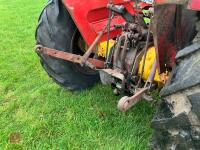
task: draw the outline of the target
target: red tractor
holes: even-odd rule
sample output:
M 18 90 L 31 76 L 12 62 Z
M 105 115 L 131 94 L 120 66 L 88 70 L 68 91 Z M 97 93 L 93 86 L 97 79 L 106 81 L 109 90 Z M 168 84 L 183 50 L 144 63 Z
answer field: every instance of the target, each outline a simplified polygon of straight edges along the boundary
M 150 96 L 150 92 L 156 89 L 160 91 L 161 99 L 158 110 L 151 124 L 154 131 L 151 145 L 153 149 L 179 150 L 192 149 L 200 149 L 200 44 L 200 0 L 137 0 L 133 1 L 129 0 L 61 0 L 49 0 L 42 12 L 39 18 L 38 26 L 36 32 L 36 40 L 37 42 L 36 51 L 39 56 L 43 67 L 51 78 L 60 85 L 70 90 L 81 90 L 90 87 L 100 80 L 105 84 L 111 84 L 115 95 L 125 95 L 119 100 L 118 109 L 123 112 L 127 110 L 142 99 L 154 102 L 153 98 Z

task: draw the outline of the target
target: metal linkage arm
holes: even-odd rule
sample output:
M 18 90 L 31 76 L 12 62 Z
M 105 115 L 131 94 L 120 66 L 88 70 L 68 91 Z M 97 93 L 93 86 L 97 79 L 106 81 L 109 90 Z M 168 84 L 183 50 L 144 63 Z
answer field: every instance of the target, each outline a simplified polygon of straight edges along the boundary
M 81 64 L 83 59 L 83 56 L 78 55 L 66 52 L 61 51 L 54 49 L 49 48 L 41 46 L 42 45 L 37 45 L 36 47 L 36 51 L 37 53 L 46 55 L 61 59 L 72 62 L 79 64 Z M 100 68 L 104 68 L 104 61 L 96 60 L 98 59 L 88 58 L 86 61 L 85 65 L 91 68 L 92 69 Z

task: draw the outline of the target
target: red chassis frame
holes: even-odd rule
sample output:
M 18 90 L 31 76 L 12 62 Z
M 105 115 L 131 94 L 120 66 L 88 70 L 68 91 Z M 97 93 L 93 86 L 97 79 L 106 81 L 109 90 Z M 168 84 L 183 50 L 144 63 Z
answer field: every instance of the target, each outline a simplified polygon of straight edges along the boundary
M 97 36 L 99 32 L 103 30 L 107 23 L 108 19 L 109 12 L 107 8 L 108 0 L 81 0 L 83 1 L 77 0 L 62 0 L 65 6 L 72 17 L 76 25 L 87 44 L 91 45 Z M 168 21 L 158 22 L 157 25 L 157 30 L 155 32 L 156 37 L 154 42 L 157 50 L 160 69 L 161 69 L 161 72 L 165 70 L 164 66 L 166 64 L 171 67 L 173 64 L 177 50 L 178 50 L 175 44 L 166 38 L 168 36 L 175 36 L 180 35 L 179 38 L 181 37 L 181 32 L 185 30 L 184 24 L 176 33 L 177 34 L 172 34 L 165 29 L 173 29 L 173 23 L 170 23 L 174 16 L 176 9 L 175 5 L 172 4 L 178 4 L 186 5 L 188 9 L 195 10 L 200 10 L 200 0 L 155 0 L 155 5 L 171 4 L 173 5 L 167 9 L 160 10 L 160 16 L 158 12 L 158 19 L 163 18 L 162 14 L 164 14 Z M 120 24 L 125 22 L 121 16 L 116 15 L 112 21 L 111 26 L 111 31 L 110 38 L 116 37 L 121 31 L 113 28 L 114 24 Z M 123 5 L 127 8 L 130 13 L 134 14 L 135 12 L 133 8 L 134 3 L 129 0 L 113 0 L 113 4 Z M 102 37 L 99 42 L 107 40 L 107 35 L 106 31 Z M 140 3 L 141 8 L 148 6 L 150 6 L 144 3 Z M 167 22 L 164 25 L 163 22 Z

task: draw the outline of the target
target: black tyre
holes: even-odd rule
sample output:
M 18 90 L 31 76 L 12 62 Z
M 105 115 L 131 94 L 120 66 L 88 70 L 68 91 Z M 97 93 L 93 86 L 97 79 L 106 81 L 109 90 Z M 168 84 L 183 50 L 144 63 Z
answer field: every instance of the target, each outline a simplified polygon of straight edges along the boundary
M 78 45 L 79 38 L 82 38 L 77 28 L 72 19 L 60 0 L 49 0 L 46 6 L 43 10 L 39 18 L 38 25 L 36 32 L 36 38 L 37 44 L 39 44 L 46 47 L 53 48 L 63 51 L 79 54 L 83 54 L 80 47 Z M 87 88 L 91 86 L 96 82 L 99 81 L 99 76 L 98 72 L 85 67 L 84 68 L 79 65 L 69 62 L 51 57 L 40 54 L 41 62 L 42 66 L 51 78 L 52 78 L 59 84 L 70 90 L 79 90 Z
M 177 57 L 176 66 L 173 70 L 171 77 L 167 84 L 161 92 L 161 96 L 164 98 L 157 113 L 152 122 L 152 128 L 154 129 L 154 133 L 152 141 L 152 145 L 153 149 L 160 150 L 200 150 L 200 43 L 196 43 L 184 49 L 178 53 Z

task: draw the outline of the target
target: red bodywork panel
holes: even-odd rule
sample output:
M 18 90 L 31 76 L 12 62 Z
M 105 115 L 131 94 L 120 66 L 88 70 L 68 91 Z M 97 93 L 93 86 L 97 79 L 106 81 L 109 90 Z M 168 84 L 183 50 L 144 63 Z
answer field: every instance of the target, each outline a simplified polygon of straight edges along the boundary
M 65 5 L 72 17 L 80 32 L 87 43 L 89 45 L 91 45 L 94 40 L 99 32 L 106 26 L 108 20 L 109 12 L 107 8 L 108 0 L 63 0 L 64 5 Z M 115 36 L 120 33 L 120 30 L 113 30 L 114 23 L 115 24 L 119 24 L 124 22 L 123 18 L 120 16 L 115 16 L 111 24 L 111 37 Z M 114 5 L 115 4 L 121 4 L 125 5 L 127 9 L 133 13 L 134 13 L 133 10 L 131 2 L 122 0 L 113 0 Z M 106 38 L 107 34 L 105 33 L 102 37 L 100 41 L 105 41 L 107 37 Z
M 108 20 L 109 12 L 107 8 L 108 0 L 63 0 L 63 4 L 64 4 L 71 15 L 73 19 L 84 39 L 87 43 L 89 45 L 91 45 L 94 40 L 99 32 L 106 26 Z M 115 25 L 113 24 L 120 24 L 125 22 L 123 18 L 120 16 L 116 15 L 112 21 L 111 24 L 111 38 L 115 37 L 122 31 L 120 30 L 114 30 L 113 26 Z M 113 0 L 113 4 L 124 5 L 130 13 L 134 14 L 135 12 L 133 8 L 134 4 L 134 3 L 129 0 Z M 101 41 L 105 41 L 107 38 L 107 33 L 105 33 L 100 40 Z M 148 5 L 143 3 L 142 2 L 141 7 L 144 7 Z
M 191 0 L 188 5 L 188 8 L 194 10 L 200 10 L 200 0 Z

